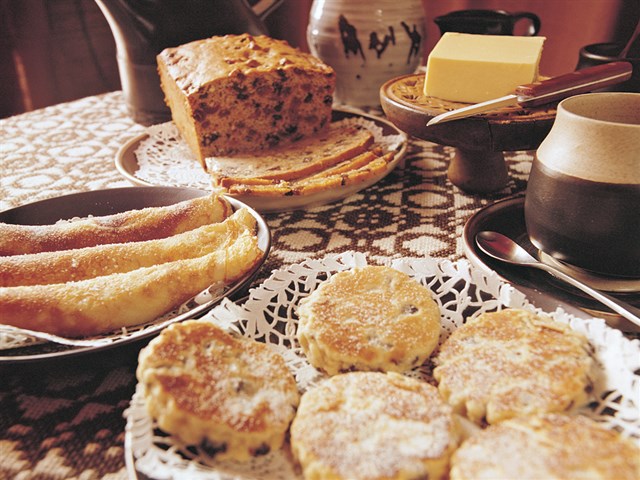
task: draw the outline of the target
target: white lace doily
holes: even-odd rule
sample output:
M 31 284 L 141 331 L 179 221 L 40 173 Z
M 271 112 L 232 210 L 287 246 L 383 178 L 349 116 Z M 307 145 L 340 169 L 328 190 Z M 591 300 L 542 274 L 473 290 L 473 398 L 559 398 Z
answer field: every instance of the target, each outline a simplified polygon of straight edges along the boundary
M 640 374 L 640 341 L 626 339 L 620 331 L 608 327 L 602 319 L 584 319 L 573 316 L 559 309 L 553 312 L 542 312 L 529 303 L 524 295 L 511 286 L 502 282 L 497 275 L 487 275 L 463 260 L 457 262 L 427 258 L 423 259 L 398 259 L 391 262 L 392 267 L 404 272 L 430 288 L 441 310 L 443 328 L 440 343 L 468 318 L 485 312 L 511 308 L 521 308 L 546 314 L 586 335 L 595 351 L 595 357 L 601 368 L 601 374 L 595 384 L 596 400 L 579 412 L 640 443 Z M 270 345 L 282 354 L 294 374 L 301 393 L 326 377 L 307 362 L 295 338 L 297 320 L 296 309 L 299 300 L 307 296 L 323 281 L 337 272 L 368 264 L 365 254 L 350 252 L 292 265 L 285 269 L 276 271 L 258 287 L 251 290 L 248 299 L 240 305 L 226 299 L 203 318 Z M 182 478 L 219 480 L 252 478 L 269 479 L 297 479 L 302 477 L 296 470 L 287 447 L 247 464 L 217 462 L 195 447 L 182 445 L 175 439 L 160 431 L 148 415 L 144 406 L 142 387 L 140 383 L 125 415 L 127 419 L 125 447 L 133 454 L 136 469 L 151 478 L 162 479 Z M 409 374 L 435 384 L 431 374 L 431 363 L 427 363 Z
M 201 165 L 182 138 L 177 128 L 173 122 L 167 122 L 162 124 L 154 125 L 147 128 L 148 137 L 141 140 L 134 153 L 137 159 L 138 169 L 134 174 L 137 178 L 155 185 L 176 185 L 194 188 L 211 189 L 211 178 L 203 169 Z

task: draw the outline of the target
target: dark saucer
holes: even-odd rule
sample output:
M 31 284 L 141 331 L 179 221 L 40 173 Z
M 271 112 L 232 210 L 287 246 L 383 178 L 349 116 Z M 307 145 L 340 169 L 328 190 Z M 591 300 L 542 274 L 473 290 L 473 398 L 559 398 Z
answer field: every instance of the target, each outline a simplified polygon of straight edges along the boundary
M 527 234 L 524 217 L 524 196 L 521 194 L 498 201 L 479 210 L 465 224 L 463 235 L 465 254 L 472 264 L 484 271 L 494 271 L 507 281 L 524 292 L 534 304 L 548 310 L 559 306 L 568 311 L 567 306 L 576 307 L 592 316 L 603 318 L 612 326 L 624 331 L 637 332 L 640 328 L 632 324 L 582 292 L 556 279 L 552 276 L 536 269 L 513 266 L 494 260 L 479 250 L 475 242 L 475 235 L 482 230 L 491 230 L 499 232 L 512 238 L 536 258 L 540 258 L 547 263 L 562 269 L 597 288 L 607 290 L 609 294 L 634 306 L 640 307 L 640 291 L 638 287 L 640 280 L 623 280 L 591 275 L 586 272 L 559 262 L 539 252 L 531 243 Z

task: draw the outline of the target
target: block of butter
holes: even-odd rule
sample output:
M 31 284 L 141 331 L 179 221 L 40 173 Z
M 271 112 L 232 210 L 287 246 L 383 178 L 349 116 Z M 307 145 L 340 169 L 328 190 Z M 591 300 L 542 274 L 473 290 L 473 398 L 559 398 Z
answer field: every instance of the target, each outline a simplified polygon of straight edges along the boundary
M 447 32 L 440 39 L 428 57 L 424 90 L 425 95 L 451 101 L 470 103 L 477 103 L 503 96 L 512 93 L 517 86 L 534 82 L 538 75 L 538 69 L 545 37 L 464 34 L 460 33 Z

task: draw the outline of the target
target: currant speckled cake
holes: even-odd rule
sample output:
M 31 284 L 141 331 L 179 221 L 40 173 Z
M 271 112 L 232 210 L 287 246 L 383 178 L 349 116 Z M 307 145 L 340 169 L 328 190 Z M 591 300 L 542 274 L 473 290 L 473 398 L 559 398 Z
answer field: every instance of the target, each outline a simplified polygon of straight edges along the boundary
M 315 367 L 331 375 L 353 370 L 370 371 L 405 371 L 420 365 L 431 355 L 438 343 L 441 328 L 439 308 L 433 298 L 430 290 L 404 273 L 390 267 L 370 265 L 338 273 L 322 284 L 300 303 L 298 310 L 299 321 L 297 329 L 297 338 L 309 362 Z
M 548 414 L 514 418 L 488 427 L 467 439 L 453 455 L 450 480 L 505 479 L 538 480 L 584 479 L 597 480 L 634 480 L 640 478 L 640 450 L 636 444 L 616 431 L 607 429 L 587 417 L 577 415 Z
M 513 417 L 536 414 L 572 411 L 584 405 L 591 399 L 597 372 L 592 348 L 587 338 L 567 325 L 545 316 L 519 309 L 507 309 L 500 311 L 485 313 L 468 321 L 453 332 L 440 348 L 433 374 L 441 394 L 454 408 L 456 412 L 479 424 L 493 424 Z
M 186 142 L 205 167 L 204 159 L 210 156 L 231 154 L 268 148 L 293 142 L 321 131 L 330 123 L 336 76 L 334 70 L 315 57 L 290 46 L 286 41 L 246 34 L 211 37 L 164 50 L 157 57 L 161 85 L 174 122 Z
M 299 395 L 294 377 L 279 354 L 263 343 L 228 333 L 211 322 L 193 320 L 169 326 L 140 352 L 137 379 L 144 385 L 145 401 L 150 415 L 157 420 L 159 427 L 189 445 L 196 445 L 217 459 L 245 461 L 260 455 L 264 455 L 281 447 L 299 401 Z
M 450 456 L 458 444 L 460 432 L 459 426 L 450 406 L 441 399 L 435 387 L 425 382 L 396 373 L 366 372 L 351 372 L 334 376 L 304 393 L 290 432 L 292 451 L 302 468 L 305 479 L 395 480 L 440 479 L 447 474 Z

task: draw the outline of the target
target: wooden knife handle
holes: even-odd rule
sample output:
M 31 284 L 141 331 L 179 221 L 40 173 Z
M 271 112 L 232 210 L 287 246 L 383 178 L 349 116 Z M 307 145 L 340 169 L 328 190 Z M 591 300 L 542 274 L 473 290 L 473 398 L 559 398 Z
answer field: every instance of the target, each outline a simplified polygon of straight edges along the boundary
M 521 106 L 530 107 L 541 105 L 582 93 L 588 92 L 623 82 L 631 77 L 633 68 L 631 63 L 624 61 L 618 61 L 586 68 L 548 79 L 516 87 L 515 93 L 518 97 L 518 102 Z

